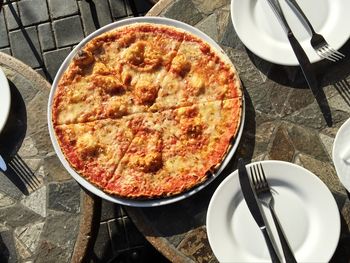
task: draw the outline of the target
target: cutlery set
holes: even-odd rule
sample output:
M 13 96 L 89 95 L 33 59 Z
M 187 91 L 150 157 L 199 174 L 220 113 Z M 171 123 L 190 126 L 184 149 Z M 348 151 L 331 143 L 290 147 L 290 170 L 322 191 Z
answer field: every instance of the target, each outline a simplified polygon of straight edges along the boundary
M 262 210 L 258 204 L 258 201 L 268 207 L 271 213 L 274 223 L 276 227 L 286 263 L 295 263 L 297 262 L 293 254 L 293 252 L 287 240 L 277 217 L 274 207 L 274 201 L 273 196 L 262 166 L 261 163 L 250 166 L 250 172 L 251 180 L 241 157 L 238 162 L 238 170 L 239 180 L 244 198 L 247 204 L 248 208 L 263 234 L 272 262 L 277 263 L 281 261 L 276 251 L 277 251 L 271 237 L 271 232 L 270 232 Z
M 332 62 L 336 62 L 340 60 L 346 56 L 340 52 L 334 49 L 330 46 L 322 35 L 317 33 L 309 20 L 304 12 L 295 0 L 285 0 L 297 13 L 304 21 L 311 34 L 310 44 L 319 56 Z M 288 37 L 290 34 L 293 35 L 293 33 L 288 24 L 286 20 L 281 7 L 279 3 L 280 0 L 267 0 L 272 9 L 280 22 Z M 294 51 L 295 52 L 293 45 L 291 44 Z M 299 60 L 297 53 L 296 56 Z
M 293 33 L 284 15 L 281 7 L 278 0 L 267 0 L 271 8 L 275 14 L 284 30 L 288 38 L 289 42 L 298 61 L 301 69 L 309 87 L 313 94 L 316 99 L 319 97 L 320 93 L 317 80 L 309 59 L 307 55 Z M 319 56 L 328 60 L 335 62 L 340 60 L 346 56 L 338 51 L 332 48 L 326 41 L 323 36 L 315 32 L 313 27 L 310 22 L 301 8 L 295 0 L 285 0 L 301 17 L 304 21 L 308 28 L 311 33 L 311 38 L 310 43 L 311 45 Z

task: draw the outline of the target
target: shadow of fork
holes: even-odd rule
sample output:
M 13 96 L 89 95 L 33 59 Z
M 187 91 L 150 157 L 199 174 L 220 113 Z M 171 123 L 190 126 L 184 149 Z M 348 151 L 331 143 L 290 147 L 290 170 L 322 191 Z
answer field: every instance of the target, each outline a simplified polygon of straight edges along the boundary
M 335 83 L 334 86 L 346 103 L 350 106 L 350 86 L 349 82 L 345 79 L 344 79 Z
M 18 154 L 16 154 L 11 158 L 7 160 L 5 160 L 7 167 L 8 168 L 2 172 L 8 177 L 8 178 L 23 194 L 28 195 L 32 192 L 33 192 L 40 187 L 41 183 L 41 182 L 28 166 Z

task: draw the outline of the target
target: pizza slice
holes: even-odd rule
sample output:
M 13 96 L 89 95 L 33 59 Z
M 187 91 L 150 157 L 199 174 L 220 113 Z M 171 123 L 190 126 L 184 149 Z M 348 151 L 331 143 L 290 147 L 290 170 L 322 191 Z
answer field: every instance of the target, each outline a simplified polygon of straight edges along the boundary
M 207 44 L 193 36 L 184 35 L 186 36 L 173 60 L 169 69 L 169 73 L 163 78 L 156 102 L 152 108 L 155 111 L 192 105 L 212 101 L 236 98 L 242 96 L 242 92 L 240 88 L 240 83 L 237 75 L 229 61 L 220 54 L 216 52 Z
M 142 121 L 142 115 L 126 117 L 116 120 L 109 119 L 77 124 L 69 124 L 59 125 L 55 127 L 56 135 L 63 153 L 65 157 L 73 168 L 83 177 L 99 187 L 103 188 L 112 176 L 117 166 L 128 148 Z
M 164 172 L 170 176 L 163 186 L 164 192 L 171 191 L 174 193 L 179 193 L 189 189 L 207 180 L 208 175 L 216 171 L 227 154 L 236 135 L 238 131 L 241 119 L 242 109 L 242 102 L 240 98 L 236 98 L 222 101 L 207 102 L 177 109 L 172 113 L 172 117 L 167 119 L 164 123 L 163 140 L 164 145 L 162 155 L 164 162 Z
M 108 32 L 90 41 L 82 50 L 77 53 L 58 86 L 53 105 L 53 122 L 57 125 L 92 121 L 109 118 L 119 118 L 123 116 L 147 111 L 155 103 L 161 84 L 182 41 L 182 36 L 176 30 L 164 27 L 155 27 L 148 24 L 141 26 L 129 26 L 117 31 Z
M 164 78 L 167 74 L 173 60 L 182 41 L 183 35 L 171 28 L 146 24 L 139 24 L 137 27 L 131 26 L 124 28 L 120 38 L 116 41 L 118 46 L 118 58 L 115 58 L 115 51 L 113 46 L 106 47 L 104 53 L 104 59 L 115 64 L 121 77 L 122 83 L 129 88 L 125 95 L 130 98 L 131 106 L 130 112 L 143 112 L 147 111 L 149 107 L 153 105 L 157 97 L 160 86 Z
M 236 134 L 240 123 L 242 106 L 240 98 L 228 100 L 209 102 L 181 108 L 154 113 L 145 117 L 143 122 L 111 179 L 106 186 L 106 192 L 129 198 L 151 198 L 178 194 L 195 186 L 205 181 L 208 173 L 216 169 L 228 152 L 230 145 L 230 141 Z

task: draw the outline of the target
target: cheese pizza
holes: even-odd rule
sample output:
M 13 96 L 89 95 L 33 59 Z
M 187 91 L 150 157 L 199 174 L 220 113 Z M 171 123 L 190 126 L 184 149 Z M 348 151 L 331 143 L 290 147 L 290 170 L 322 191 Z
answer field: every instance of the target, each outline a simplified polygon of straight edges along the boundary
M 104 33 L 88 42 L 74 57 L 59 81 L 55 92 L 52 107 L 52 121 L 58 143 L 67 161 L 74 170 L 88 181 L 107 193 L 125 198 L 152 199 L 180 194 L 206 181 L 211 174 L 216 171 L 228 152 L 237 135 L 242 115 L 242 91 L 238 75 L 229 60 L 201 39 L 185 31 L 169 26 L 146 23 L 136 23 Z

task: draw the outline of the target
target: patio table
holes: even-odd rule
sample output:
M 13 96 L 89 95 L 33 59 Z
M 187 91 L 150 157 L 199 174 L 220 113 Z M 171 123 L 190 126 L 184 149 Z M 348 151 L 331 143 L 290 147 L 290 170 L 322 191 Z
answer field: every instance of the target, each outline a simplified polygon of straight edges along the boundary
M 7 162 L 8 169 L 4 172 L 0 172 L 0 262 L 80 262 L 87 253 L 88 248 L 91 243 L 93 230 L 99 223 L 98 213 L 99 209 L 99 202 L 90 194 L 82 190 L 72 177 L 64 170 L 55 154 L 50 141 L 47 125 L 47 103 L 51 85 L 38 73 L 20 61 L 4 53 L 0 53 L 0 66 L 3 70 L 9 82 L 11 94 L 11 105 L 9 117 L 3 130 L 0 135 L 0 153 Z
M 268 159 L 285 161 L 298 164 L 316 174 L 330 189 L 337 203 L 341 216 L 341 235 L 337 249 L 331 262 L 348 262 L 350 258 L 350 251 L 346 248 L 350 246 L 349 228 L 350 224 L 350 203 L 345 190 L 338 179 L 331 157 L 334 138 L 339 128 L 350 116 L 350 40 L 340 50 L 346 55 L 346 59 L 338 63 L 323 61 L 313 64 L 325 97 L 321 102 L 321 110 L 307 86 L 299 68 L 276 65 L 257 57 L 244 46 L 236 34 L 231 22 L 229 0 L 161 0 L 148 12 L 148 16 L 161 16 L 176 19 L 194 26 L 206 33 L 220 44 L 235 66 L 243 83 L 246 107 L 244 129 L 236 154 L 227 167 L 210 185 L 198 193 L 184 200 L 163 206 L 148 208 L 126 207 L 126 211 L 138 228 L 155 247 L 173 262 L 217 262 L 209 244 L 206 232 L 206 213 L 211 196 L 222 180 L 235 169 L 238 155 L 248 161 L 255 161 Z

